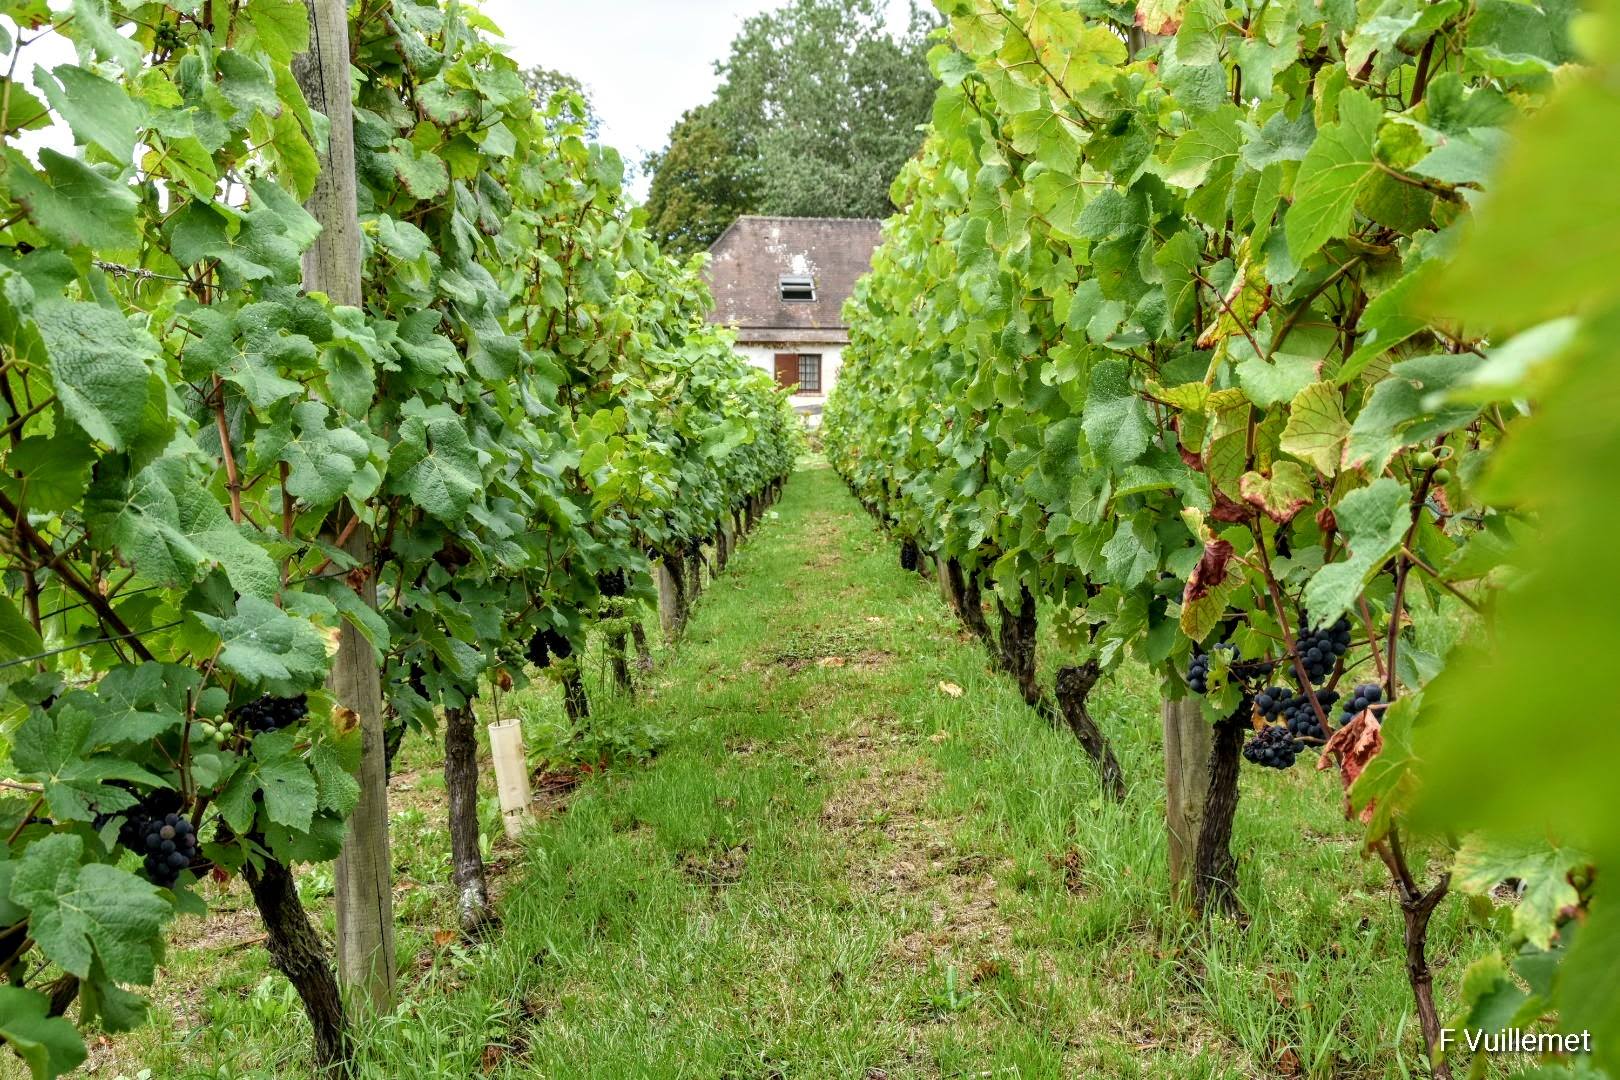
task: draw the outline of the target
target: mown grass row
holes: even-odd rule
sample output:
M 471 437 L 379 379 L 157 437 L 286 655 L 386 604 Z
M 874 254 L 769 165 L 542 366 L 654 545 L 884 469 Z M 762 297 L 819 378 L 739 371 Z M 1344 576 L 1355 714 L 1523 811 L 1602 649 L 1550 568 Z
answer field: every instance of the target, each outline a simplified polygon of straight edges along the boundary
M 1359 858 L 1330 773 L 1246 774 L 1234 840 L 1248 920 L 1192 926 L 1168 907 L 1156 690 L 1136 668 L 1098 687 L 1095 713 L 1115 738 L 1131 788 L 1122 806 L 1101 799 L 1092 767 L 1068 734 L 1048 730 L 986 664 L 924 580 L 900 570 L 894 552 L 824 468 L 798 473 L 778 509 L 704 595 L 683 643 L 663 656 L 636 703 L 601 698 L 597 720 L 625 746 L 660 745 L 649 764 L 622 763 L 588 779 L 514 851 L 497 846 L 502 931 L 468 948 L 435 931 L 454 926 L 434 751 L 425 739 L 406 746 L 395 816 L 406 1005 L 367 1028 L 360 1072 L 369 1077 L 924 1077 L 969 1075 L 1223 1078 L 1285 1076 L 1393 1078 L 1424 1075 L 1401 962 L 1400 934 L 1381 867 Z M 228 935 L 215 947 L 187 948 L 195 922 L 183 924 L 169 964 L 195 991 L 166 1002 L 171 1020 L 101 1051 L 104 1076 L 148 1067 L 155 1078 L 306 1076 L 297 1004 L 254 946 Z M 1458 903 L 1445 906 L 1431 938 L 1443 1000 L 1453 1001 L 1463 967 L 1495 944 Z M 555 702 L 541 695 L 508 704 L 530 718 L 532 742 L 562 748 Z

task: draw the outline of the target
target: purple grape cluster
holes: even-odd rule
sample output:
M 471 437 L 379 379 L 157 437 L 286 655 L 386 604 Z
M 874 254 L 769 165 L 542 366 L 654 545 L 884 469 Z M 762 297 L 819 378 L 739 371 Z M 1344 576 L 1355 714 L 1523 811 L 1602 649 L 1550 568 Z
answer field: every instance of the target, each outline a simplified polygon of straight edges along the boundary
M 1281 769 L 1287 769 L 1294 765 L 1301 747 L 1287 729 L 1278 725 L 1266 725 L 1247 742 L 1243 749 L 1243 755 L 1250 763 L 1263 767 Z

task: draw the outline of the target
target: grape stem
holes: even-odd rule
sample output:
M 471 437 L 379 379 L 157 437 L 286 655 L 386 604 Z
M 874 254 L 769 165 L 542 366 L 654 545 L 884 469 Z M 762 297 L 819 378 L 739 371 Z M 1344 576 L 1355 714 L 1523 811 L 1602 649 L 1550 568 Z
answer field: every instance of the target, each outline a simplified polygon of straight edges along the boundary
M 1287 622 L 1285 606 L 1280 588 L 1272 571 L 1264 539 L 1257 525 L 1251 521 L 1249 527 L 1254 537 L 1262 564 L 1262 572 L 1285 642 L 1294 637 Z M 1306 670 L 1296 644 L 1289 649 L 1295 671 L 1305 694 L 1325 732 L 1332 733 L 1335 729 L 1317 697 L 1315 689 Z

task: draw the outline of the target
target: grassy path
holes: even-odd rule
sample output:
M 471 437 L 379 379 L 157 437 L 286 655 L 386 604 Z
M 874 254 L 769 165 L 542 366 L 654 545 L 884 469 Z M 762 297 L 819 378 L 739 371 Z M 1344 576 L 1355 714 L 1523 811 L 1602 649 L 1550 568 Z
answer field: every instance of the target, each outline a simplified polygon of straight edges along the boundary
M 504 931 L 477 948 L 430 941 L 430 926 L 405 933 L 405 1007 L 365 1033 L 364 1077 L 728 1078 L 1113 1077 L 1401 1077 L 1422 1075 L 1400 958 L 1398 917 L 1379 866 L 1361 861 L 1339 818 L 1333 779 L 1300 770 L 1246 779 L 1235 841 L 1251 923 L 1193 930 L 1168 913 L 1155 690 L 1139 670 L 1105 682 L 1093 697 L 1096 715 L 1115 740 L 1132 790 L 1123 806 L 1103 801 L 1090 764 L 1068 736 L 1046 729 L 987 666 L 926 581 L 908 573 L 828 469 L 798 473 L 778 507 L 703 596 L 682 645 L 667 654 L 635 705 L 608 705 L 610 723 L 676 731 L 651 765 L 618 767 L 578 788 L 563 811 L 540 822 L 501 878 Z M 269 995 L 271 1008 L 211 1007 L 212 1025 L 162 1028 L 150 1056 L 154 1077 L 302 1076 L 295 1005 L 253 960 L 237 996 Z M 1436 924 L 1432 948 L 1449 1001 L 1468 958 L 1494 947 L 1450 904 Z M 408 810 L 401 820 L 442 861 L 442 834 Z

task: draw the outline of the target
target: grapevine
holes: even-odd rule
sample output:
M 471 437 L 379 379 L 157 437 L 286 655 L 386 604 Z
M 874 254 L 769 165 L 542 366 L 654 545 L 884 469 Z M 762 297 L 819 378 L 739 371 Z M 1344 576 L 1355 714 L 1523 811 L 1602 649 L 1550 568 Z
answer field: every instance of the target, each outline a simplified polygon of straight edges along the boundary
M 709 325 L 699 267 L 662 256 L 633 219 L 618 157 L 563 119 L 569 101 L 536 102 L 477 17 L 454 4 L 393 0 L 351 14 L 360 296 L 351 306 L 305 288 L 302 260 L 323 229 L 303 204 L 317 185 L 327 133 L 292 69 L 311 44 L 305 5 L 288 0 L 226 5 L 33 5 L 7 12 L 0 39 L 15 71 L 33 68 L 31 46 L 52 33 L 72 39 L 82 61 L 39 73 L 36 93 L 8 78 L 1 111 L 0 284 L 0 577 L 0 762 L 11 785 L 0 800 L 0 921 L 20 932 L 0 934 L 0 1036 L 42 1078 L 76 1067 L 84 1044 L 44 982 L 61 971 L 81 990 L 86 1025 L 100 1002 L 128 1002 L 99 1018 L 109 1031 L 141 1021 L 133 988 L 152 982 L 167 925 L 205 870 L 246 877 L 259 903 L 296 906 L 293 867 L 334 859 L 359 796 L 356 716 L 325 687 L 339 640 L 374 667 L 396 730 L 468 705 L 486 679 L 523 677 L 523 648 L 542 630 L 579 647 L 603 608 L 595 572 L 616 569 L 646 599 L 654 558 L 696 544 L 784 478 L 797 452 L 797 420 L 771 380 L 734 353 L 727 332 Z M 50 930 L 59 889 L 90 899 L 79 912 L 112 950 L 86 954 Z M 352 1044 L 314 1013 L 318 1057 L 337 1065 Z M 50 126 L 75 150 L 32 149 L 24 130 Z M 290 922 L 266 915 L 272 953 L 281 964 Z M 6 1016 L 39 1015 L 28 1040 L 6 1027 Z M 323 969 L 324 957 L 302 957 L 288 973 Z
M 1424 650 L 1483 612 L 1507 547 L 1481 540 L 1526 523 L 1516 506 L 1490 502 L 1476 480 L 1525 419 L 1524 401 L 1475 387 L 1499 343 L 1429 307 L 1424 297 L 1490 174 L 1485 154 L 1466 176 L 1440 167 L 1459 146 L 1508 136 L 1452 127 L 1451 107 L 1492 105 L 1494 129 L 1541 109 L 1554 90 L 1547 72 L 1569 57 L 1554 48 L 1533 71 L 1508 72 L 1476 50 L 1514 38 L 1489 5 L 1453 10 L 1387 38 L 1369 11 L 1141 2 L 1130 10 L 952 0 L 950 42 L 935 55 L 941 83 L 929 140 L 893 188 L 899 210 L 849 308 L 852 344 L 825 415 L 828 452 L 856 496 L 899 537 L 996 591 L 1005 617 L 1025 591 L 1088 634 L 1063 643 L 1109 672 L 1131 655 L 1161 671 L 1167 698 L 1191 694 L 1227 754 L 1238 721 L 1263 721 L 1244 752 L 1252 763 L 1285 769 L 1309 745 L 1341 772 L 1350 810 L 1397 885 L 1410 955 L 1421 956 L 1428 917 L 1449 889 L 1449 877 L 1422 887 L 1401 833 L 1417 776 L 1407 747 L 1439 657 Z M 1206 818 L 1198 853 L 1197 895 L 1231 909 L 1234 858 L 1214 848 L 1231 830 Z M 1441 1076 L 1440 1015 L 1426 965 L 1409 965 L 1420 1028 Z M 1234 654 L 1276 659 L 1271 674 L 1216 679 L 1215 634 Z M 1561 35 L 1565 16 L 1545 11 L 1536 27 Z

